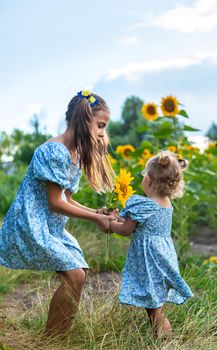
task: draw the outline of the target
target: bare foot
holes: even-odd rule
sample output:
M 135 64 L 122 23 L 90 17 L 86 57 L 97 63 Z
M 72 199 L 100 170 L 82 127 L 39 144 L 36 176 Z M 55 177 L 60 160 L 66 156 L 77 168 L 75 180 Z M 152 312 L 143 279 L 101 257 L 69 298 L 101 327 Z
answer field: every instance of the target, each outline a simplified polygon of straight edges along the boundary
M 156 318 L 154 322 L 154 331 L 156 338 L 167 339 L 172 335 L 172 329 L 171 325 L 169 321 L 166 317 L 162 317 L 164 318 Z

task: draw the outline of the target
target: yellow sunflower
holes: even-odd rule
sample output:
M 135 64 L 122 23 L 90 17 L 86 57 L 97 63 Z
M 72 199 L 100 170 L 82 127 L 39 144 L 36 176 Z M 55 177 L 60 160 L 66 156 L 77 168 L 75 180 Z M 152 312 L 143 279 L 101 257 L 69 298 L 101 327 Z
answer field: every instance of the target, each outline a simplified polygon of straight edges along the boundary
M 209 258 L 209 262 L 211 262 L 215 264 L 217 264 L 217 257 L 216 256 L 212 256 Z
M 217 145 L 217 143 L 212 142 L 214 143 L 209 143 L 207 148 L 203 150 L 205 151 L 204 152 L 208 154 L 212 153 L 212 149 L 214 149 Z
M 112 154 L 108 154 L 107 157 L 108 158 L 110 163 L 112 164 L 110 165 L 113 165 L 117 163 L 117 160 L 110 155 Z
M 131 176 L 131 173 L 126 171 L 126 169 L 120 169 L 120 172 L 119 176 L 116 176 L 115 181 L 114 188 L 114 192 L 118 194 L 118 199 L 123 207 L 125 207 L 127 199 L 135 192 L 130 184 L 134 177 Z
M 214 141 L 213 143 L 209 143 L 209 148 L 215 148 L 216 147 L 216 143 Z
M 176 97 L 174 97 L 170 95 L 171 96 L 169 96 L 162 98 L 161 103 L 161 109 L 164 116 L 168 116 L 175 117 L 179 112 L 179 106 L 178 108 L 179 103 Z
M 122 157 L 128 159 L 132 157 L 132 152 L 135 152 L 135 148 L 132 145 L 128 144 L 127 145 L 119 146 L 117 146 L 116 151 L 116 153 L 120 154 Z
M 175 146 L 168 146 L 167 149 L 168 150 L 175 153 L 177 152 L 177 147 Z
M 157 105 L 153 103 L 146 103 L 145 105 L 144 103 L 141 109 L 141 112 L 145 119 L 149 120 L 150 121 L 155 121 L 157 119 L 158 115 Z
M 199 153 L 200 149 L 197 147 L 192 145 L 184 144 L 184 149 L 187 151 L 192 152 Z
M 147 149 L 144 149 L 144 150 L 140 157 L 139 157 L 137 162 L 138 164 L 139 165 L 143 167 L 144 167 L 148 159 L 152 157 L 152 156 L 151 152 Z
M 115 151 L 117 152 L 115 153 L 122 154 L 123 153 L 122 148 L 123 150 L 123 146 L 117 146 Z

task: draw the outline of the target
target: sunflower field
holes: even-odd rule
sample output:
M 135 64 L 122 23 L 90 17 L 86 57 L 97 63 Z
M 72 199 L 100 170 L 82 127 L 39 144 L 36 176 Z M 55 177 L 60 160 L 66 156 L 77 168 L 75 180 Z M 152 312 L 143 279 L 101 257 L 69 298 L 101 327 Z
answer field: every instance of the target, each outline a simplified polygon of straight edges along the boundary
M 95 207 L 106 206 L 112 209 L 116 208 L 120 209 L 125 206 L 127 198 L 134 193 L 144 195 L 141 186 L 142 176 L 142 172 L 146 164 L 147 160 L 161 150 L 169 150 L 177 154 L 178 157 L 184 158 L 189 161 L 189 166 L 187 170 L 184 174 L 185 186 L 185 192 L 183 198 L 171 201 L 174 207 L 173 230 L 173 235 L 179 255 L 188 251 L 190 238 L 195 232 L 199 226 L 206 226 L 212 228 L 217 228 L 217 189 L 215 185 L 217 178 L 217 147 L 216 143 L 210 142 L 208 146 L 203 152 L 190 141 L 187 136 L 188 132 L 199 131 L 186 123 L 190 118 L 176 97 L 168 96 L 161 99 L 160 108 L 154 102 L 142 104 L 140 111 L 140 124 L 134 131 L 142 136 L 140 144 L 136 147 L 131 144 L 122 144 L 112 149 L 108 156 L 113 167 L 117 175 L 115 180 L 114 193 L 98 196 L 87 189 L 85 181 L 82 182 L 80 191 L 76 196 L 76 198 L 87 205 Z M 140 125 L 143 119 L 145 125 Z
M 137 97 L 127 98 L 123 112 L 125 118 L 123 123 L 110 121 L 108 131 L 111 142 L 108 156 L 116 174 L 113 192 L 98 195 L 90 188 L 84 176 L 80 179 L 80 190 L 72 197 L 82 204 L 94 208 L 106 207 L 112 210 L 117 208 L 121 210 L 126 204 L 127 199 L 134 193 L 143 195 L 141 183 L 143 177 L 142 173 L 148 159 L 163 149 L 177 153 L 177 157 L 188 159 L 189 168 L 184 172 L 185 192 L 183 198 L 171 201 L 174 209 L 172 234 L 178 255 L 181 274 L 192 289 L 194 297 L 185 304 L 178 307 L 167 305 L 166 312 L 173 326 L 174 336 L 168 341 L 153 339 L 147 316 L 146 318 L 143 310 L 119 304 L 117 300 L 120 286 L 121 272 L 125 262 L 127 249 L 130 243 L 131 237 L 124 237 L 116 234 L 106 235 L 91 222 L 73 218 L 68 221 L 66 229 L 76 237 L 85 254 L 85 258 L 90 267 L 89 275 L 81 302 L 80 309 L 70 332 L 66 339 L 58 338 L 46 342 L 42 337 L 50 301 L 58 282 L 52 272 L 45 271 L 11 270 L 0 266 L 0 349 L 21 350 L 21 349 L 50 350 L 113 349 L 117 350 L 138 349 L 178 349 L 182 350 L 191 349 L 216 350 L 217 278 L 217 256 L 210 255 L 207 251 L 200 255 L 191 250 L 191 241 L 201 227 L 204 237 L 209 227 L 216 233 L 217 221 L 217 189 L 215 185 L 217 178 L 217 144 L 211 141 L 203 152 L 189 140 L 187 133 L 196 131 L 189 123 L 190 118 L 176 97 L 171 96 L 163 97 L 158 107 L 157 103 L 145 103 Z M 20 130 L 15 130 L 10 136 L 0 132 L 0 158 L 6 155 L 13 160 L 6 162 L 0 161 L 0 224 L 15 195 L 24 175 L 34 150 L 38 145 L 48 139 L 49 135 L 39 130 L 36 122 L 33 134 L 25 134 Z
M 182 199 L 173 200 L 174 211 L 173 224 L 173 235 L 179 254 L 185 253 L 188 249 L 190 240 L 200 226 L 204 226 L 216 229 L 217 225 L 217 189 L 215 185 L 217 178 L 217 146 L 215 142 L 210 142 L 206 149 L 201 152 L 199 148 L 189 141 L 188 133 L 199 131 L 190 125 L 188 114 L 176 97 L 172 96 L 166 96 L 161 99 L 160 103 L 145 102 L 137 97 L 127 98 L 122 111 L 125 119 L 124 123 L 109 121 L 108 130 L 111 143 L 108 156 L 116 175 L 113 193 L 99 195 L 91 190 L 83 176 L 81 180 L 79 192 L 74 195 L 75 200 L 89 207 L 97 208 L 105 206 L 111 209 L 118 208 L 119 210 L 125 206 L 127 198 L 134 193 L 143 195 L 141 184 L 142 178 L 142 172 L 148 159 L 161 150 L 169 150 L 176 153 L 178 157 L 183 157 L 189 161 L 189 168 L 184 172 L 185 186 L 185 193 Z M 27 168 L 28 163 L 36 147 L 51 136 L 41 131 L 39 123 L 36 117 L 32 120 L 33 130 L 32 134 L 26 134 L 22 131 L 17 129 L 10 135 L 0 133 L 0 155 L 10 156 L 13 160 L 4 166 L 0 161 L 0 193 L 1 197 L 0 208 L 0 218 L 5 215 L 12 201 Z

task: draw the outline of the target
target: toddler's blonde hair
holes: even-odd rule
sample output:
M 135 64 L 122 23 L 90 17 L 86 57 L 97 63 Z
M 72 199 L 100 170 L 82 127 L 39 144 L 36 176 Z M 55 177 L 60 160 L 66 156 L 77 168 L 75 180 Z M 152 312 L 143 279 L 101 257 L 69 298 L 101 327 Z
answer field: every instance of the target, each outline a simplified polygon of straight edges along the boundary
M 154 190 L 161 196 L 167 196 L 172 199 L 179 198 L 183 196 L 184 184 L 183 175 L 183 171 L 188 167 L 188 161 L 184 159 L 179 159 L 177 154 L 166 150 L 167 151 L 162 151 L 148 160 L 144 173 L 148 175 L 152 182 Z

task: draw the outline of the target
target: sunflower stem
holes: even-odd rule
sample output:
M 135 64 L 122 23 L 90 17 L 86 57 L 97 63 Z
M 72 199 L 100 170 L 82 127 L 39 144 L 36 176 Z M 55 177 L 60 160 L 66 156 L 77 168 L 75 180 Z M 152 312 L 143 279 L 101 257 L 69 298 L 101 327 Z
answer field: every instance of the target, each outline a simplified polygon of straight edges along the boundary
M 109 260 L 110 244 L 110 234 L 106 234 L 105 247 L 105 266 L 108 267 Z
M 178 134 L 177 130 L 178 132 L 177 127 L 177 122 L 176 117 L 173 117 L 174 131 L 175 138 L 176 144 L 177 152 L 178 154 L 179 145 Z
M 135 178 L 131 176 L 131 173 L 126 171 L 126 169 L 120 169 L 120 175 L 116 177 L 114 189 L 114 191 L 110 194 L 109 199 L 107 203 L 108 209 L 112 209 L 114 208 L 112 204 L 113 196 L 118 193 L 118 199 L 122 207 L 124 207 L 126 203 L 126 200 L 135 192 L 130 184 L 131 181 Z M 108 235 L 106 236 L 105 247 L 105 263 L 108 268 L 109 259 L 110 243 L 110 236 Z

